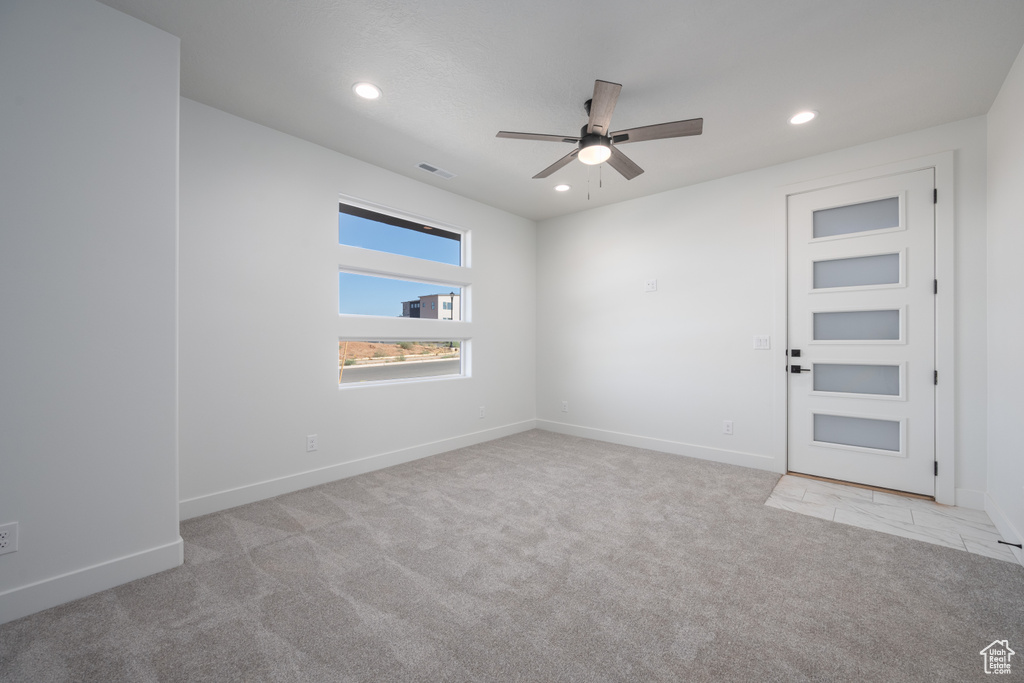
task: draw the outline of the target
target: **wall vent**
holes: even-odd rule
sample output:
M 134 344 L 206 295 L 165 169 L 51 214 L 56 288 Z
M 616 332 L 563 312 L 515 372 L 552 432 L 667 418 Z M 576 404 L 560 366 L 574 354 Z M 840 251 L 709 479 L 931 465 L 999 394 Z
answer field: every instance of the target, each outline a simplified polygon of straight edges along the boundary
M 439 168 L 430 164 L 424 162 L 419 164 L 418 163 L 418 168 L 446 180 L 454 178 L 456 174 L 450 172 Z

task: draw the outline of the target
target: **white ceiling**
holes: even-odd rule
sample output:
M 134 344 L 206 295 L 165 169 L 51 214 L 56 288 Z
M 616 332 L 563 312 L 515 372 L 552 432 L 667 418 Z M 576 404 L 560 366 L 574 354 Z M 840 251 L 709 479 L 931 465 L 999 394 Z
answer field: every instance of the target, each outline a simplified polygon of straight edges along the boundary
M 629 3 L 594 0 L 102 0 L 107 4 L 182 38 L 181 92 L 184 96 L 393 171 L 528 218 L 541 219 L 612 203 L 986 113 L 1024 40 L 1024 1 L 1014 0 L 642 0 Z M 574 162 L 542 181 L 530 177 L 572 149 L 572 144 L 496 139 L 497 130 L 576 135 L 587 119 L 582 107 L 597 78 L 624 84 L 610 127 L 614 130 L 703 116 L 703 136 L 625 144 L 622 150 L 647 171 L 628 182 L 604 164 L 600 170 Z M 362 79 L 378 84 L 385 95 L 372 103 L 355 98 L 350 87 Z M 819 119 L 802 127 L 788 125 L 788 116 L 805 107 L 821 111 Z M 458 174 L 447 182 L 416 168 L 423 161 Z M 551 188 L 561 182 L 573 185 L 569 193 L 556 193 Z

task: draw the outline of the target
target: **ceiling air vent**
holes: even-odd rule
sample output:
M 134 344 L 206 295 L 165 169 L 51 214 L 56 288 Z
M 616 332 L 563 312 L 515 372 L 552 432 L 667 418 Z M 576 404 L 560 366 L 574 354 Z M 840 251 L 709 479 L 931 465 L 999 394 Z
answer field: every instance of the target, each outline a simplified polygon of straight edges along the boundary
M 446 180 L 454 178 L 456 174 L 450 172 L 424 162 L 419 164 L 418 163 L 418 168 Z

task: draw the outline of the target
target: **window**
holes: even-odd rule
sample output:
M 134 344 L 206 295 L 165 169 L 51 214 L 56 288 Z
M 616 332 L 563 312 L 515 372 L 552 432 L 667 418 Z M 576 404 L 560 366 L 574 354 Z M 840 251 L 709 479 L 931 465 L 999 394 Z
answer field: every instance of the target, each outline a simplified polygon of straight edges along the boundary
M 461 300 L 463 288 L 458 285 L 429 283 L 378 275 L 341 271 L 339 275 L 339 313 L 343 315 L 362 315 L 392 317 L 412 317 L 437 318 L 436 309 L 437 299 L 442 298 L 450 307 Z
M 462 234 L 341 203 L 339 207 L 339 244 L 363 248 L 455 265 L 462 265 Z
M 470 283 L 468 233 L 411 216 L 396 215 L 389 210 L 376 211 L 358 201 L 339 203 L 338 241 L 341 247 L 338 279 L 339 347 L 339 387 L 468 376 L 471 341 L 466 333 L 467 310 L 465 301 Z M 444 320 L 443 327 L 452 330 L 452 335 L 424 336 L 438 334 L 431 321 Z M 400 319 L 393 323 L 371 322 L 367 317 Z M 377 337 L 385 328 L 390 336 L 383 338 Z M 378 252 L 374 257 L 362 250 Z
M 339 385 L 347 385 L 424 378 L 435 378 L 457 376 L 462 374 L 463 361 L 461 340 L 431 341 L 375 341 L 355 339 L 351 340 L 339 340 Z

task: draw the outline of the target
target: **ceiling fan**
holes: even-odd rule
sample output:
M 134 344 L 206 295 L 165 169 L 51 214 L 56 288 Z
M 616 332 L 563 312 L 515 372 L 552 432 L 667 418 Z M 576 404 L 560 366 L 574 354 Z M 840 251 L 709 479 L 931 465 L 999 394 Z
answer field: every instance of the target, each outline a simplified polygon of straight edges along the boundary
M 501 131 L 497 133 L 497 137 L 555 142 L 576 143 L 577 148 L 534 176 L 534 179 L 546 178 L 578 157 L 583 164 L 594 165 L 606 162 L 629 181 L 645 171 L 617 149 L 616 145 L 632 142 L 697 135 L 702 134 L 703 118 L 698 118 L 645 126 L 609 133 L 610 120 L 622 85 L 596 79 L 593 97 L 583 104 L 589 118 L 588 123 L 582 127 L 578 137 Z

